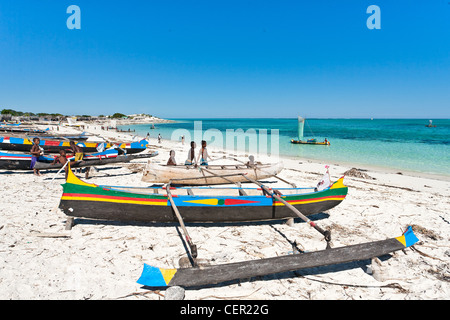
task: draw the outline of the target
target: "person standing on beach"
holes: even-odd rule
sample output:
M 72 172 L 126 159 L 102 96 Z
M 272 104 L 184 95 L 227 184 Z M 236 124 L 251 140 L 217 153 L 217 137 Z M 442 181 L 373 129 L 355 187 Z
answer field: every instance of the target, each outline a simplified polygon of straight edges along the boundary
M 161 143 L 161 136 L 162 135 L 158 134 L 158 143 Z
M 199 165 L 203 165 L 207 166 L 208 164 L 208 157 L 211 161 L 212 159 L 208 154 L 208 152 L 206 146 L 207 145 L 205 140 L 202 140 L 202 146 L 199 152 L 198 158 L 197 159 L 197 163 L 201 164 Z M 200 159 L 200 163 L 199 161 Z
M 39 138 L 34 138 L 32 147 L 30 151 L 31 155 L 32 155 L 30 169 L 33 169 L 34 173 L 34 174 L 39 176 L 41 175 L 39 170 L 34 168 L 36 163 L 38 159 L 42 154 L 43 153 L 40 147 L 39 148 L 40 140 Z
M 195 156 L 195 151 L 196 143 L 193 141 L 191 141 L 191 147 L 188 153 L 188 157 L 186 161 L 185 160 L 185 165 L 197 165 L 197 164 Z

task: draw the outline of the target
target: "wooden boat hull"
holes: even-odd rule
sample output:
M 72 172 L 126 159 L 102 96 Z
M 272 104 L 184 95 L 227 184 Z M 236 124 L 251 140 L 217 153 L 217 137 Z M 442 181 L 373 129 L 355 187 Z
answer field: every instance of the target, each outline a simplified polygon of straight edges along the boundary
M 195 185 L 227 184 L 230 180 L 234 183 L 239 182 L 248 182 L 245 178 L 237 174 L 241 173 L 254 180 L 266 179 L 275 175 L 282 171 L 283 167 L 283 163 L 278 163 L 270 165 L 257 165 L 256 169 L 247 167 L 246 165 L 212 165 L 203 167 L 214 174 L 212 174 L 192 166 L 179 165 L 175 166 L 162 165 L 149 162 L 146 166 L 143 173 L 142 181 L 152 183 L 167 183 L 172 180 L 174 184 Z M 221 178 L 213 175 L 225 175 L 227 180 Z
M 330 142 L 329 141 L 325 142 L 310 142 L 301 140 L 297 140 L 291 139 L 291 143 L 295 144 L 299 144 L 314 145 L 325 145 L 329 146 L 330 144 Z
M 142 285 L 150 287 L 165 287 L 172 286 L 191 287 L 216 284 L 239 279 L 248 279 L 254 277 L 299 270 L 309 268 L 346 263 L 374 258 L 407 248 L 415 244 L 418 240 L 409 226 L 405 233 L 399 237 L 389 239 L 318 251 L 291 255 L 246 261 L 219 265 L 205 266 L 198 268 L 166 269 L 156 267 L 145 264 L 141 276 L 137 282 Z
M 0 169 L 5 170 L 31 170 L 30 165 L 31 167 L 31 160 L 32 156 L 28 154 L 15 154 L 0 152 Z M 55 158 L 44 156 L 38 157 L 38 161 L 45 163 L 51 163 Z
M 127 163 L 133 160 L 138 159 L 149 158 L 157 156 L 159 152 L 155 152 L 148 154 L 143 154 L 121 155 L 117 155 L 116 151 L 116 156 L 112 157 L 102 157 L 98 158 L 94 156 L 90 159 L 85 157 L 82 161 L 78 161 L 70 165 L 72 168 L 76 168 L 96 166 L 100 166 L 112 164 L 117 163 Z M 38 162 L 35 166 L 36 169 L 55 169 L 60 168 L 64 165 L 58 164 L 54 164 L 54 165 L 47 163 Z
M 2 136 L 0 139 L 0 149 L 3 150 L 29 152 L 32 146 L 32 141 L 26 138 L 19 138 Z M 40 146 L 47 152 L 59 152 L 59 150 L 66 150 L 70 149 L 70 145 L 69 141 L 51 140 L 40 140 Z M 145 139 L 138 142 L 126 143 L 121 143 L 117 144 L 117 148 L 123 149 L 128 154 L 138 153 L 146 150 L 148 143 Z M 83 148 L 83 152 L 89 153 L 98 152 L 98 147 L 103 143 L 99 142 L 91 142 L 77 141 L 74 143 Z M 107 143 L 105 147 L 107 149 L 113 147 L 113 144 Z
M 89 184 L 79 180 L 69 169 L 69 175 L 67 181 L 63 186 L 63 193 L 59 207 L 68 216 L 83 218 L 122 221 L 171 222 L 178 222 L 167 195 L 155 194 L 148 194 L 122 191 L 119 187 L 98 186 L 94 184 Z M 298 217 L 282 203 L 269 196 L 260 195 L 254 196 L 209 196 L 173 195 L 173 199 L 182 217 L 185 222 L 224 222 L 257 221 L 290 218 Z M 336 206 L 345 199 L 348 189 L 343 183 L 342 177 L 329 188 L 323 191 L 283 196 L 283 199 L 294 206 L 305 215 L 310 215 L 328 210 Z

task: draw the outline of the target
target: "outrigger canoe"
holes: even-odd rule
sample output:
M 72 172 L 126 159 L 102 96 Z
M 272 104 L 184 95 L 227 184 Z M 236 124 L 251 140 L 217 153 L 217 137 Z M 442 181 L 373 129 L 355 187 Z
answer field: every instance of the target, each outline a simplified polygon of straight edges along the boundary
M 256 180 L 265 179 L 274 176 L 283 170 L 283 163 L 267 164 L 258 164 L 251 167 L 244 164 L 237 164 L 215 165 L 201 166 L 195 167 L 191 165 L 165 165 L 148 162 L 143 172 L 142 181 L 153 183 L 168 183 L 172 180 L 174 184 L 193 185 L 236 183 L 237 182 L 244 182 L 248 181 L 240 174 L 243 174 L 252 179 Z M 218 176 L 225 176 L 226 180 L 220 177 Z
M 58 207 L 68 216 L 82 218 L 121 221 L 170 222 L 178 221 L 167 195 L 154 192 L 164 191 L 164 187 L 158 186 L 152 186 L 145 188 L 140 188 L 98 185 L 85 182 L 77 178 L 70 169 L 67 180 L 63 187 L 63 193 Z M 256 221 L 293 218 L 299 217 L 281 202 L 263 192 L 260 188 L 231 188 L 200 187 L 196 188 L 170 188 L 173 200 L 185 222 L 225 222 Z M 308 189 L 296 188 L 277 189 L 287 194 L 281 195 L 282 199 L 293 206 L 306 216 L 329 210 L 341 203 L 346 197 L 348 189 L 343 183 L 343 176 L 328 188 L 317 192 Z M 254 195 L 237 195 L 237 189 L 245 189 L 248 194 L 253 191 Z M 208 194 L 194 195 L 192 190 L 201 191 Z M 227 196 L 226 192 L 234 192 Z
M 30 170 L 31 160 L 32 156 L 29 154 L 24 154 L 12 153 L 0 152 L 0 169 L 13 170 Z M 114 149 L 109 149 L 104 151 L 91 154 L 86 154 L 83 159 L 86 161 L 90 161 L 103 159 L 104 162 L 107 159 L 118 158 L 118 151 Z M 57 164 L 53 165 L 51 164 L 54 160 L 56 156 L 44 155 L 39 157 L 35 165 L 35 169 L 50 169 L 59 168 L 63 165 Z M 69 157 L 68 160 L 73 161 L 75 157 Z
M 32 170 L 30 169 L 32 157 L 30 154 L 20 154 L 0 152 L 0 169 L 7 170 Z M 40 156 L 37 161 L 45 163 L 50 163 L 54 161 L 54 157 L 44 156 Z
M 84 152 L 87 153 L 98 152 L 99 148 L 103 147 L 104 149 L 117 148 L 120 152 L 129 154 L 138 153 L 146 150 L 148 143 L 145 139 L 138 142 L 113 144 L 111 143 L 74 141 L 78 146 L 82 147 Z M 29 152 L 33 144 L 32 140 L 25 138 L 20 138 L 5 136 L 0 136 L 0 149 L 4 150 Z M 47 152 L 59 152 L 59 150 L 66 150 L 70 148 L 70 141 L 50 140 L 40 140 L 39 146 L 43 148 Z
M 192 287 L 216 284 L 241 279 L 249 279 L 253 277 L 262 276 L 310 268 L 330 265 L 334 265 L 369 259 L 385 255 L 411 246 L 418 242 L 418 239 L 413 232 L 411 227 L 408 227 L 405 233 L 398 237 L 377 241 L 304 253 L 268 258 L 226 264 L 206 266 L 190 268 L 170 269 L 161 268 L 145 264 L 141 275 L 137 282 L 142 285 L 149 287 L 167 287 L 171 286 Z
M 83 158 L 83 160 L 71 163 L 71 167 L 74 168 L 90 167 L 95 166 L 95 167 L 100 166 L 118 163 L 127 163 L 133 160 L 140 159 L 149 158 L 154 157 L 158 155 L 157 151 L 150 153 L 141 154 L 122 155 L 118 154 L 117 150 L 111 150 L 115 152 L 114 156 L 103 157 L 101 153 L 96 156 L 96 154 L 88 155 Z M 35 168 L 41 170 L 61 168 L 63 165 L 59 163 L 54 165 L 47 163 L 39 162 L 35 164 Z M 73 161 L 75 157 L 72 157 L 68 160 Z
M 299 144 L 316 145 L 330 145 L 330 143 L 331 142 L 327 141 L 320 142 L 315 139 L 303 140 L 297 140 L 291 139 L 291 143 L 295 144 Z

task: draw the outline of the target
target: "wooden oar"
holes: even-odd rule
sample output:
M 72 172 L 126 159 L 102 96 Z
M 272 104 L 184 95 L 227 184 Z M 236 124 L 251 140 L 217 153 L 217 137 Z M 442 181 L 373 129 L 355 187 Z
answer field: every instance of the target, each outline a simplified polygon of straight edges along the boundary
M 331 239 L 331 232 L 327 230 L 324 230 L 317 225 L 312 221 L 301 213 L 300 211 L 283 199 L 282 198 L 282 197 L 277 194 L 277 190 L 273 189 L 275 190 L 275 192 L 271 192 L 268 188 L 259 182 L 247 177 L 243 175 L 246 179 L 260 186 L 266 193 L 270 195 L 274 198 L 283 203 L 287 207 L 295 213 L 304 221 L 314 228 L 323 235 L 327 243 L 327 249 L 331 247 L 330 243 Z
M 184 233 L 186 240 L 188 243 L 190 247 L 191 254 L 194 259 L 197 257 L 197 247 L 192 241 L 191 237 L 190 237 L 186 228 L 183 220 L 173 200 L 170 190 L 170 184 L 169 182 L 166 186 L 166 190 L 169 200 L 178 220 Z
M 71 161 L 67 160 L 66 162 L 61 168 L 55 175 L 52 179 L 51 182 L 53 182 L 56 177 L 66 166 Z

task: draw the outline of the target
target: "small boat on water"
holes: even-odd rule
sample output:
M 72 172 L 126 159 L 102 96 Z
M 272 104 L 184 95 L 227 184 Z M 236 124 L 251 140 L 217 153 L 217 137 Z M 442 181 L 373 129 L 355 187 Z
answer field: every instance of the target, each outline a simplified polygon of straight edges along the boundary
M 78 146 L 82 147 L 84 152 L 88 153 L 97 152 L 102 149 L 115 148 L 119 150 L 119 153 L 125 153 L 130 154 L 142 152 L 147 149 L 148 143 L 144 138 L 142 141 L 127 143 L 117 143 L 117 144 L 102 142 L 96 142 L 74 141 Z M 29 152 L 33 143 L 31 139 L 6 136 L 0 136 L 0 150 L 21 151 Z M 45 152 L 56 153 L 60 150 L 66 150 L 70 148 L 70 141 L 52 140 L 42 140 L 41 138 L 39 146 L 44 149 Z
M 432 120 L 429 120 L 429 122 L 426 126 L 425 124 L 425 127 L 431 127 L 429 128 L 434 127 L 435 127 L 437 126 L 432 124 Z
M 321 142 L 314 138 L 312 139 L 308 139 L 304 140 L 303 137 L 305 119 L 299 116 L 298 119 L 298 138 L 297 140 L 293 139 L 291 139 L 291 143 L 296 144 L 315 145 L 325 145 L 329 147 L 330 143 L 326 138 L 325 140 Z
M 213 165 L 202 166 L 184 165 L 167 165 L 148 162 L 143 172 L 142 181 L 153 183 L 167 183 L 171 181 L 175 184 L 190 185 L 215 184 L 222 184 L 248 181 L 241 174 L 243 174 L 252 179 L 256 180 L 268 178 L 276 175 L 282 171 L 283 167 L 283 163 L 267 164 L 257 164 L 250 166 L 243 164 L 235 164 Z
M 176 206 L 184 222 L 231 222 L 272 220 L 294 218 L 298 217 L 285 203 L 293 207 L 305 215 L 310 215 L 329 210 L 341 203 L 346 197 L 348 189 L 343 183 L 344 176 L 323 191 L 314 191 L 314 188 L 284 188 L 277 189 L 277 196 L 273 197 L 267 194 L 264 188 L 210 187 L 184 187 L 178 188 L 156 185 L 142 188 L 136 187 L 110 186 L 98 185 L 84 182 L 75 176 L 69 169 L 66 184 L 65 182 L 59 206 L 65 214 L 71 217 L 119 221 L 172 222 L 178 222 L 171 203 Z M 242 193 L 237 191 L 245 191 L 246 196 Z M 159 194 L 162 190 L 165 194 Z

